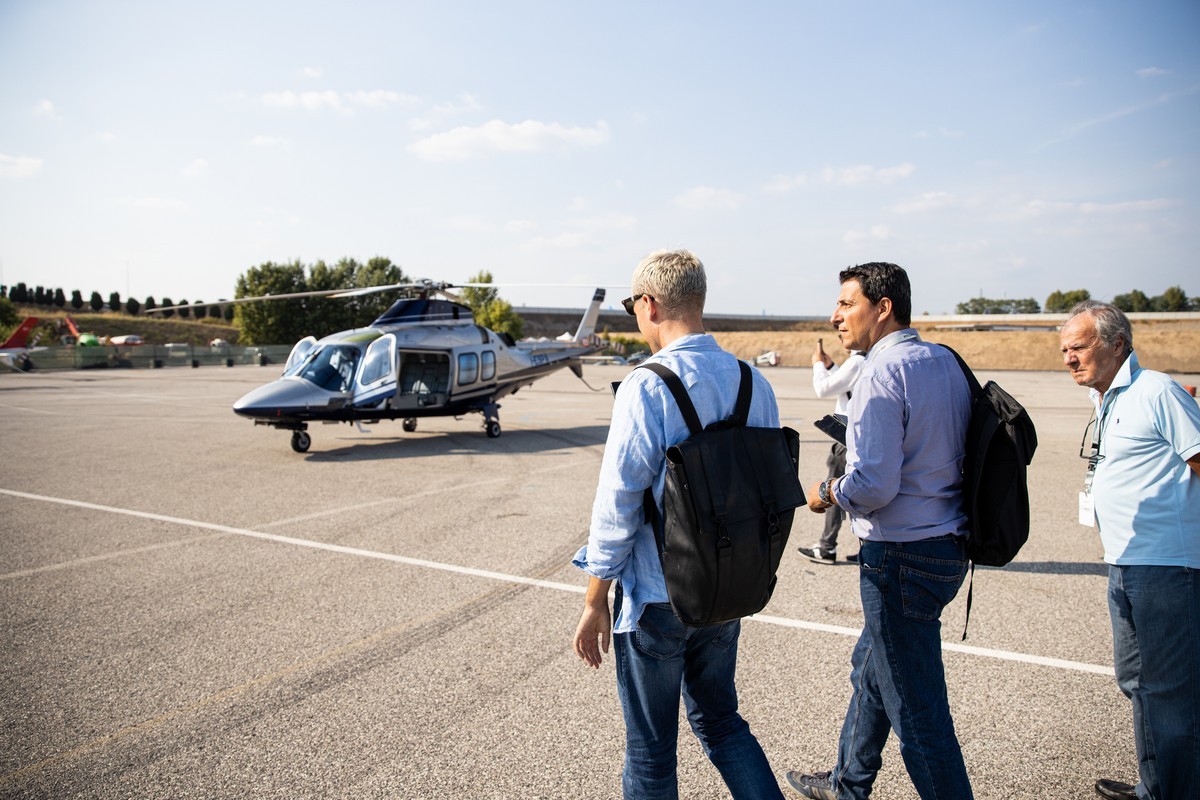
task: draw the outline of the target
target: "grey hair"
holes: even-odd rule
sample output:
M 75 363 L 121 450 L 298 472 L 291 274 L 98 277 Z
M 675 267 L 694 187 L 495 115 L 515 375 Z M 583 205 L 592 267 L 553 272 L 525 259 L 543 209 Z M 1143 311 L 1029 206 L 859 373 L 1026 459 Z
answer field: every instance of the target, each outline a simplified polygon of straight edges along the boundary
M 1115 347 L 1119 341 L 1123 341 L 1124 345 L 1123 353 L 1128 354 L 1133 348 L 1133 339 L 1131 323 L 1123 311 L 1111 304 L 1093 300 L 1085 300 L 1076 304 L 1069 312 L 1068 322 L 1081 314 L 1087 314 L 1094 319 L 1097 336 L 1108 347 Z
M 655 251 L 646 256 L 635 269 L 631 281 L 631 287 L 634 294 L 644 293 L 650 295 L 662 306 L 669 317 L 676 318 L 692 313 L 703 313 L 707 290 L 706 274 L 702 262 L 687 249 Z

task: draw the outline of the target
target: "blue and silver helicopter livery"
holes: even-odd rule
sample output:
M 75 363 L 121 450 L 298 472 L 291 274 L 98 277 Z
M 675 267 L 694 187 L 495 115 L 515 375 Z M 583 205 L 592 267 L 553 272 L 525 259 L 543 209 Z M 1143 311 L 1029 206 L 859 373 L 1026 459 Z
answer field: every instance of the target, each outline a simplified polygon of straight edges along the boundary
M 416 297 L 400 299 L 368 327 L 336 333 L 319 339 L 309 336 L 294 345 L 281 378 L 247 393 L 232 406 L 234 411 L 256 423 L 292 431 L 291 446 L 297 452 L 307 452 L 312 442 L 307 430 L 309 422 L 372 422 L 401 419 L 405 432 L 416 431 L 418 417 L 483 414 L 483 428 L 489 438 L 501 435 L 498 400 L 565 366 L 582 379 L 582 358 L 603 349 L 593 336 L 605 290 L 597 288 L 573 338 L 527 344 L 474 323 L 472 310 L 446 291 L 454 286 L 424 281 Z

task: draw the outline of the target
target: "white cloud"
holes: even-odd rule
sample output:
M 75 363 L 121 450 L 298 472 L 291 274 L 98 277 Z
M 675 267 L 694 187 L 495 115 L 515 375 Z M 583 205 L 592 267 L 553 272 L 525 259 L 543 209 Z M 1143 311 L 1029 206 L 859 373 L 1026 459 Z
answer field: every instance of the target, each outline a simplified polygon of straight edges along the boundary
M 531 233 L 538 228 L 538 223 L 531 220 L 511 220 L 503 225 L 504 232 L 520 235 L 526 235 Z
M 1164 104 L 1168 104 L 1181 97 L 1188 97 L 1200 92 L 1200 82 L 1184 90 L 1177 92 L 1167 92 L 1140 104 L 1117 109 L 1101 116 L 1083 121 L 1070 126 L 1057 136 L 1035 147 L 1034 150 L 1041 150 L 1061 143 L 1093 127 L 1104 125 L 1122 118 L 1148 110 Z
M 900 214 L 922 214 L 954 206 L 957 202 L 956 198 L 950 193 L 938 191 L 939 192 L 926 192 L 894 206 L 893 210 Z
M 414 97 L 390 90 L 361 90 L 339 93 L 332 90 L 295 92 L 289 91 L 263 93 L 261 97 L 263 103 L 269 107 L 285 109 L 302 109 L 308 111 L 322 111 L 327 110 L 343 113 L 350 113 L 354 107 L 378 109 L 384 108 L 397 104 L 409 104 L 416 101 Z
M 1170 71 L 1157 67 L 1147 67 L 1136 70 L 1135 74 L 1139 77 L 1145 79 L 1169 75 Z
M 946 255 L 958 257 L 970 255 L 976 255 L 985 252 L 990 249 L 991 244 L 989 240 L 985 239 L 976 239 L 968 241 L 952 242 L 938 247 L 938 252 Z
M 360 90 L 344 94 L 344 96 L 351 105 L 372 108 L 384 108 L 396 104 L 410 104 L 416 101 L 416 97 L 389 90 Z
M 41 159 L 26 157 L 17 157 L 0 154 L 0 178 L 25 178 L 36 174 L 40 169 L 43 163 Z
M 1158 170 L 1170 168 L 1173 164 L 1173 160 L 1168 158 L 1160 161 L 1153 165 L 1154 169 Z
M 318 67 L 305 67 L 298 70 L 298 76 L 305 78 L 314 79 L 322 77 L 323 73 L 322 69 Z
M 943 127 L 940 127 L 931 131 L 927 130 L 920 131 L 915 134 L 915 138 L 925 140 L 933 138 L 951 139 L 962 138 L 966 135 L 964 131 L 956 130 Z
M 181 170 L 181 174 L 187 177 L 198 177 L 208 172 L 209 164 L 204 158 L 197 158 L 192 161 Z
M 864 230 L 850 230 L 843 234 L 842 242 L 850 246 L 856 246 L 878 242 L 885 241 L 890 238 L 890 229 L 885 225 L 874 225 Z
M 472 94 L 464 93 L 459 96 L 458 102 L 451 102 L 436 105 L 430 112 L 422 117 L 412 119 L 409 123 L 410 129 L 415 131 L 426 130 L 437 126 L 447 118 L 481 110 L 482 106 Z
M 525 245 L 526 249 L 576 249 L 588 245 L 591 240 L 582 232 L 565 232 L 553 237 L 536 237 L 527 241 Z
M 288 91 L 267 93 L 262 96 L 263 102 L 268 106 L 287 109 L 300 108 L 311 111 L 326 109 L 337 111 L 344 111 L 341 100 L 337 93 L 331 90 L 321 91 L 296 92 Z
M 115 202 L 119 205 L 137 209 L 152 210 L 180 210 L 186 207 L 185 203 L 178 199 L 149 196 L 145 197 L 127 197 L 116 198 Z
M 33 111 L 34 116 L 58 120 L 62 118 L 55 109 L 53 102 L 47 99 L 43 99 L 38 102 Z
M 1137 213 L 1152 211 L 1158 211 L 1178 206 L 1180 202 L 1164 198 L 1157 199 L 1108 203 L 1082 203 L 1078 205 L 1079 212 L 1085 214 L 1114 214 Z
M 585 147 L 601 145 L 608 141 L 609 135 L 607 124 L 602 121 L 591 128 L 572 127 L 532 120 L 514 124 L 493 120 L 476 127 L 460 127 L 422 139 L 409 146 L 409 150 L 420 158 L 430 161 L 464 160 L 484 157 L 499 153 L 530 153 L 568 146 Z
M 1088 202 L 1080 203 L 1061 201 L 1033 200 L 1020 204 L 1010 211 L 1001 214 L 1001 218 L 1011 220 L 1022 220 L 1057 215 L 1123 215 L 1159 211 L 1179 206 L 1181 201 L 1165 198 L 1154 199 L 1104 203 Z
M 262 135 L 258 135 L 249 140 L 249 144 L 256 147 L 277 147 L 286 146 L 289 141 L 285 138 Z
M 527 240 L 522 246 L 525 250 L 556 249 L 568 249 L 592 246 L 612 233 L 632 230 L 637 227 L 637 219 L 633 215 L 614 213 L 571 219 L 562 224 L 563 231 L 555 235 L 539 236 Z
M 808 180 L 806 174 L 800 173 L 801 174 L 789 175 L 780 174 L 773 177 L 768 183 L 763 186 L 763 190 L 769 193 L 784 193 L 803 186 L 807 184 Z
M 840 168 L 826 167 L 822 173 L 822 178 L 828 183 L 844 186 L 855 186 L 871 183 L 889 184 L 911 176 L 916 170 L 915 166 L 909 163 L 905 163 L 893 167 L 877 168 L 870 165 L 857 165 Z
M 727 189 L 721 189 L 705 186 L 699 186 L 688 190 L 676 197 L 674 201 L 676 205 L 690 211 L 731 210 L 737 210 L 744 202 L 744 196 L 735 191 Z

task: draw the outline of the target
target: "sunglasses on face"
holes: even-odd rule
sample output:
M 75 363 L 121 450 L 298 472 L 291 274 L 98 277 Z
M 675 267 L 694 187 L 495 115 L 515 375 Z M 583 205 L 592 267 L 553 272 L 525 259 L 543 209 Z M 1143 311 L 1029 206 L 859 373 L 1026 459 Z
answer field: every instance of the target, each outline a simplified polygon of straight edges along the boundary
M 649 297 L 648 293 L 643 292 L 624 299 L 621 302 L 626 312 L 630 315 L 635 315 L 635 305 L 637 301 L 643 297 Z

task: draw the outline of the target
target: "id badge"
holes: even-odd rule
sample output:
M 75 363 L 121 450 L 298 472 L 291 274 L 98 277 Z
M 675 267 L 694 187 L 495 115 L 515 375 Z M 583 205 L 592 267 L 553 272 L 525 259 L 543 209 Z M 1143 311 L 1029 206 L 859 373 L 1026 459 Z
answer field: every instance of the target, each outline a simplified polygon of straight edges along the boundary
M 1089 492 L 1082 490 L 1079 494 L 1079 503 L 1078 520 L 1080 524 L 1090 527 L 1095 527 L 1095 512 L 1093 499 Z

